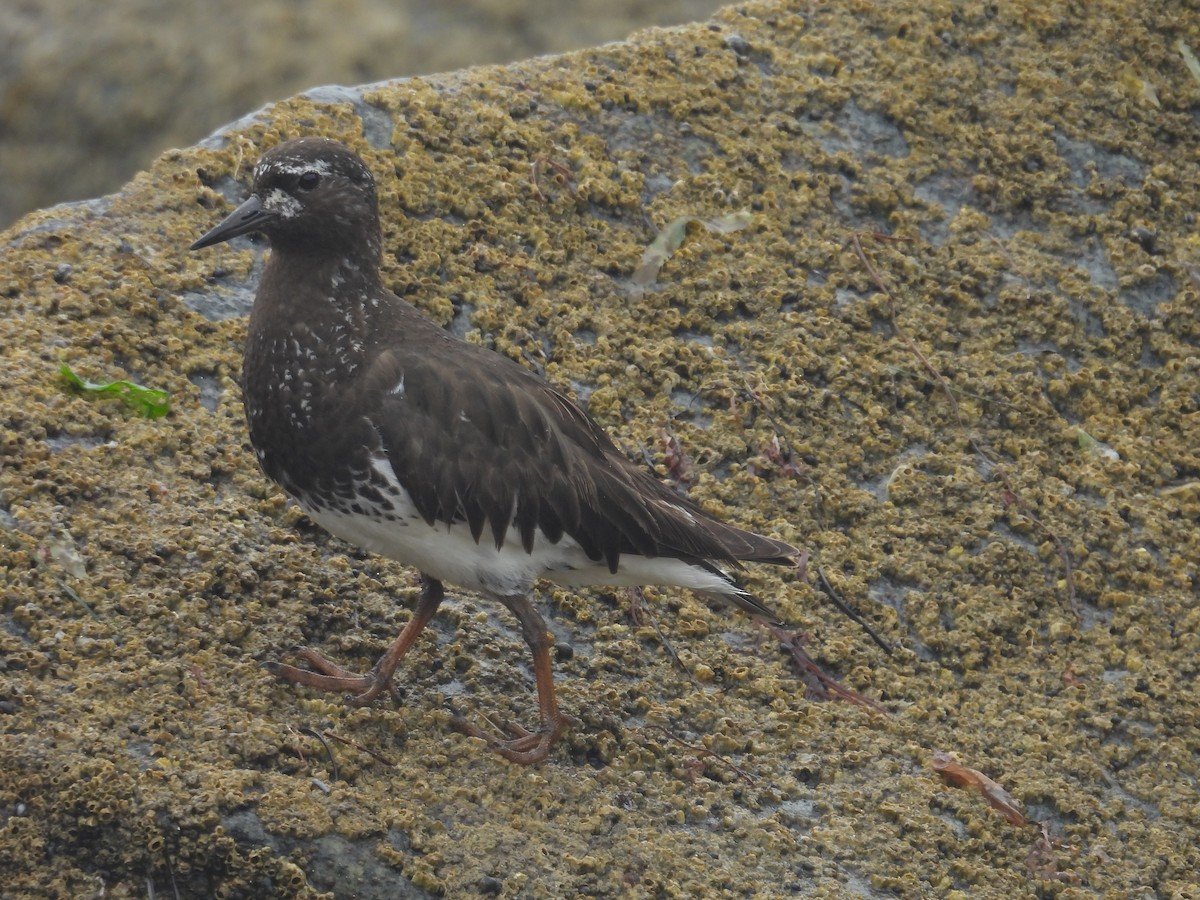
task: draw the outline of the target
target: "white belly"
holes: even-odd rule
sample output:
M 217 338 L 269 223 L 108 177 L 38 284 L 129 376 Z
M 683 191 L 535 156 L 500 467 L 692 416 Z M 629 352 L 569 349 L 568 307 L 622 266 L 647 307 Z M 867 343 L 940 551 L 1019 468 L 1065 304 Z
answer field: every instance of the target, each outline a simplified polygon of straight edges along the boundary
M 311 518 L 333 535 L 370 551 L 411 566 L 432 577 L 457 586 L 497 596 L 528 595 L 537 579 L 543 578 L 565 586 L 609 585 L 614 586 L 673 585 L 719 594 L 732 594 L 738 591 L 729 581 L 707 570 L 673 558 L 623 555 L 614 574 L 603 562 L 592 561 L 572 538 L 566 536 L 552 544 L 540 530 L 536 531 L 531 553 L 525 553 L 518 530 L 510 528 L 502 547 L 497 549 L 488 529 L 477 544 L 465 523 L 429 526 L 417 513 L 406 492 L 393 499 L 393 521 L 325 508 L 315 509 L 300 501 L 300 505 Z

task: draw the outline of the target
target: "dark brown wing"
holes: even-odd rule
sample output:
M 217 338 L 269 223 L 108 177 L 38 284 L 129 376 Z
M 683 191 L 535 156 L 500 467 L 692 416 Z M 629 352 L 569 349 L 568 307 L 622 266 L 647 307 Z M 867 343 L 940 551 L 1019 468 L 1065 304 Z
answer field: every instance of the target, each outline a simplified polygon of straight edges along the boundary
M 565 534 L 576 540 L 591 559 L 602 560 L 615 573 L 621 553 L 734 563 L 741 559 L 792 565 L 797 551 L 789 545 L 719 523 L 622 455 L 601 428 L 567 398 L 517 364 L 496 354 L 439 333 L 425 333 L 430 338 L 420 348 L 407 340 L 378 355 L 365 378 L 380 399 L 368 415 L 378 431 L 394 470 L 426 522 L 465 522 L 477 542 L 486 528 L 499 548 L 514 523 L 526 552 L 531 549 L 538 528 L 554 543 Z

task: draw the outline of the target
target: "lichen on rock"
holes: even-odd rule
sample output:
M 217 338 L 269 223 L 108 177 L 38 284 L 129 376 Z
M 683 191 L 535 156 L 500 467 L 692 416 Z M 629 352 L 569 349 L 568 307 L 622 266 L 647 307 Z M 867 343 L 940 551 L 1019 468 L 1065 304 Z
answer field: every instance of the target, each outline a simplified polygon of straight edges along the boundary
M 711 21 L 570 55 L 282 101 L 200 146 L 168 153 L 112 198 L 35 213 L 0 235 L 0 525 L 0 729 L 0 857 L 8 897 L 141 896 L 178 887 L 182 896 L 654 895 L 975 896 L 1184 893 L 1195 880 L 1199 735 L 1196 691 L 1200 355 L 1195 210 L 1200 164 L 1188 154 L 1200 88 L 1173 45 L 1181 33 L 1172 6 L 897 3 L 754 3 L 727 8 Z M 238 390 L 245 304 L 261 267 L 261 247 L 189 255 L 185 248 L 240 198 L 258 153 L 299 134 L 337 135 L 363 153 L 381 187 L 387 284 L 448 328 L 530 366 L 578 397 L 626 449 L 669 475 L 664 433 L 689 457 L 688 495 L 713 512 L 807 548 L 811 581 L 756 569 L 746 574 L 826 670 L 891 713 L 814 697 L 776 638 L 742 616 L 681 591 L 646 590 L 648 618 L 631 619 L 624 593 L 547 591 L 561 703 L 579 722 L 545 767 L 515 768 L 447 727 L 452 714 L 527 722 L 534 709 L 518 631 L 481 598 L 457 595 L 400 669 L 401 704 L 357 709 L 274 682 L 257 664 L 302 643 L 364 669 L 407 619 L 415 573 L 325 537 L 262 477 L 247 446 Z M 66 390 L 55 376 L 63 359 L 85 378 L 132 380 L 171 392 L 172 413 L 158 420 Z M 657 230 L 682 216 L 717 217 L 745 209 L 751 225 L 724 235 L 694 227 L 645 291 L 630 281 Z M 1004 820 L 980 793 L 947 784 L 928 765 L 938 749 L 994 779 L 1045 833 Z M 888 657 L 822 597 L 817 571 L 897 649 Z M 66 535 L 86 570 L 72 576 L 48 549 Z

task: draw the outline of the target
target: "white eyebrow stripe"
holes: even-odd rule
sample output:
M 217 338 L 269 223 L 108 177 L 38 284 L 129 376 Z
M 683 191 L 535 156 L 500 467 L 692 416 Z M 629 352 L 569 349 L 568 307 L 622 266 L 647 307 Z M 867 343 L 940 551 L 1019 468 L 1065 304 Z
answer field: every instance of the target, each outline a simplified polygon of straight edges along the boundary
M 303 162 L 282 162 L 276 161 L 271 164 L 270 168 L 279 173 L 293 175 L 301 175 L 307 172 L 315 172 L 321 175 L 329 175 L 333 171 L 326 160 L 312 160 Z

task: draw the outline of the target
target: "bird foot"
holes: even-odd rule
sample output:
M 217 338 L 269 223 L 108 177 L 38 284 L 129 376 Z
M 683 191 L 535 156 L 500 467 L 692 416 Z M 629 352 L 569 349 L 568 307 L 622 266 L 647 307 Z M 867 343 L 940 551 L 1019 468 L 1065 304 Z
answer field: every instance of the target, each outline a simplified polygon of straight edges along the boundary
M 538 731 L 532 732 L 515 723 L 508 723 L 507 730 L 513 737 L 507 741 L 489 735 L 477 726 L 461 717 L 457 717 L 452 721 L 455 729 L 466 735 L 483 739 L 491 749 L 510 761 L 522 765 L 535 765 L 547 760 L 550 751 L 573 720 L 559 713 L 551 722 L 542 724 Z
M 293 684 L 304 685 L 328 692 L 341 692 L 346 694 L 344 700 L 349 706 L 362 707 L 371 704 L 386 689 L 396 704 L 400 706 L 400 699 L 390 673 L 384 678 L 378 665 L 368 674 L 356 674 L 327 660 L 314 650 L 307 648 L 296 648 L 292 654 L 312 668 L 303 668 L 273 661 L 264 663 L 264 667 L 276 677 Z

